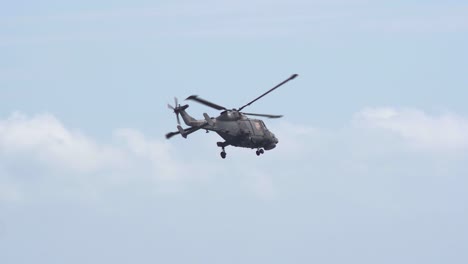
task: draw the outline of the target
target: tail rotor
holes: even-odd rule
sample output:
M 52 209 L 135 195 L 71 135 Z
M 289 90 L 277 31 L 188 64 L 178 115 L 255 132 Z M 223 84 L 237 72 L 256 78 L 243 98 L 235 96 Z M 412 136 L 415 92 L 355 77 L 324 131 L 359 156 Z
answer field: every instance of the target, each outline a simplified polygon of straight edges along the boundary
M 181 114 L 181 111 L 185 122 L 187 123 L 186 118 L 184 115 L 184 110 L 188 108 L 189 107 L 187 104 L 182 106 L 178 103 L 178 99 L 174 96 L 174 106 L 173 106 L 169 104 L 167 105 L 169 109 L 170 109 L 175 113 L 178 125 L 177 126 L 178 131 L 174 132 L 171 132 L 166 134 L 166 138 L 168 139 L 176 135 L 180 134 L 183 136 L 182 137 L 186 138 L 188 134 L 190 134 L 202 128 L 201 126 L 193 126 L 186 129 L 182 128 L 179 115 Z M 186 117 L 192 119 L 194 119 L 190 117 Z
M 174 98 L 175 106 L 170 106 L 172 105 L 168 104 L 168 108 L 172 110 L 173 110 L 174 114 L 175 113 L 177 120 L 178 125 L 180 125 L 179 111 L 180 105 L 178 104 L 178 100 L 175 96 Z

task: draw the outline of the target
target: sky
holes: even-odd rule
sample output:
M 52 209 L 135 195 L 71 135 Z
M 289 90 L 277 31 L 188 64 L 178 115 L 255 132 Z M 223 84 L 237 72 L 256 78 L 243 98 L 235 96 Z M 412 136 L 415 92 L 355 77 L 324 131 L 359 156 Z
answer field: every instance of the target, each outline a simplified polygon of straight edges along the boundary
M 3 1 L 0 12 L 0 261 L 5 264 L 34 263 L 419 263 L 467 263 L 468 259 L 468 105 L 468 3 L 464 1 L 315 0 L 159 1 L 44 1 Z M 166 141 L 165 133 L 176 130 L 176 118 L 166 105 L 195 94 L 232 109 L 243 105 L 295 73 L 300 76 L 247 108 L 248 112 L 285 115 L 282 119 L 263 121 L 279 139 L 278 147 L 257 158 L 254 150 L 226 147 L 227 159 L 220 159 L 216 133 L 197 132 L 185 139 L 178 136 Z M 214 117 L 218 111 L 189 101 L 188 113 L 201 120 L 205 112 Z

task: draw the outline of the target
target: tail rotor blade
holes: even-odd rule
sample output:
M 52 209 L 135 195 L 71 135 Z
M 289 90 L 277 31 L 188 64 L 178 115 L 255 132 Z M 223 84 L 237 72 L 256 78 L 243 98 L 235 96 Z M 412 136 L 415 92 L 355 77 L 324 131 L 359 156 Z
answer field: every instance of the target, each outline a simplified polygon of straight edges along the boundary
M 180 126 L 179 110 L 178 100 L 175 96 L 174 98 L 174 102 L 175 104 L 176 105 L 172 106 L 169 104 L 167 105 L 169 109 L 173 110 L 176 115 L 177 121 L 177 122 Z

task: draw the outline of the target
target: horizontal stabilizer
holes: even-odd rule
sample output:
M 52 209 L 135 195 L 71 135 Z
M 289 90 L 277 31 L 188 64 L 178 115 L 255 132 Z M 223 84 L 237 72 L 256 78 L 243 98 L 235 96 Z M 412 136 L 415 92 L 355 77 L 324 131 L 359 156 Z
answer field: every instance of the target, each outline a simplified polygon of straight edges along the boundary
M 196 131 L 197 131 L 203 127 L 204 126 L 199 126 L 201 127 L 192 127 L 182 130 L 179 129 L 179 127 L 177 132 L 170 132 L 166 134 L 166 138 L 169 139 L 174 136 L 178 134 L 180 134 L 185 138 L 187 138 L 188 135 Z
M 183 128 L 179 125 L 178 124 L 177 128 L 180 134 L 185 138 L 187 138 L 187 135 Z

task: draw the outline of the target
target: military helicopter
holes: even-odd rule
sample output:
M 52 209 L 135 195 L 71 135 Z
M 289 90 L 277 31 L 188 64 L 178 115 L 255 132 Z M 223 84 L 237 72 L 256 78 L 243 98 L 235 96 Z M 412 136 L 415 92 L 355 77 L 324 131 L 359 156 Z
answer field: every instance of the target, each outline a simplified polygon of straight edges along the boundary
M 217 146 L 222 148 L 220 155 L 224 160 L 226 157 L 225 147 L 230 146 L 256 149 L 256 155 L 258 156 L 264 153 L 264 150 L 270 150 L 276 147 L 279 141 L 271 131 L 269 131 L 262 120 L 246 117 L 249 116 L 257 116 L 271 118 L 279 118 L 283 115 L 277 115 L 261 114 L 240 112 L 245 108 L 284 84 L 298 76 L 297 73 L 293 75 L 253 100 L 237 109 L 228 109 L 225 107 L 211 102 L 201 98 L 196 95 L 192 95 L 185 99 L 194 101 L 215 109 L 222 111 L 218 117 L 210 117 L 207 113 L 203 113 L 204 119 L 197 120 L 192 117 L 185 111 L 189 106 L 188 104 L 181 106 L 178 102 L 177 98 L 174 98 L 175 102 L 175 107 L 168 104 L 168 108 L 172 110 L 176 115 L 178 125 L 177 126 L 178 131 L 165 134 L 167 139 L 179 134 L 186 139 L 189 134 L 202 129 L 207 131 L 205 132 L 214 131 L 226 141 L 222 142 L 217 142 Z M 180 124 L 180 120 L 179 115 L 181 115 L 184 122 L 189 128 L 183 129 Z

